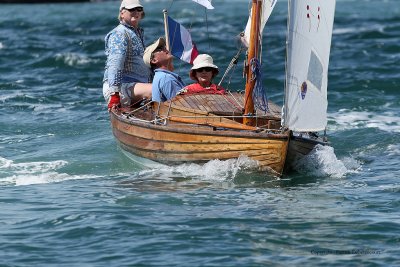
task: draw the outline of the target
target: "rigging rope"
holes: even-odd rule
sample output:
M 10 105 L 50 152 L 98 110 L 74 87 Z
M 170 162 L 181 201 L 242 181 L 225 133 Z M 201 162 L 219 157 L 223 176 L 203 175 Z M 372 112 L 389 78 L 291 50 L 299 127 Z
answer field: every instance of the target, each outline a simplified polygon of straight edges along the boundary
M 252 58 L 250 61 L 250 65 L 252 76 L 252 80 L 255 80 L 255 85 L 253 91 L 253 99 L 254 105 L 256 109 L 258 108 L 264 112 L 268 112 L 269 111 L 268 102 L 268 98 L 266 92 L 263 85 L 263 81 L 261 69 L 261 64 L 257 58 Z
M 241 53 L 245 48 L 241 46 L 235 56 L 233 57 L 220 81 L 218 84 L 218 86 L 220 86 L 228 73 L 234 66 L 235 68 L 238 62 L 238 59 Z

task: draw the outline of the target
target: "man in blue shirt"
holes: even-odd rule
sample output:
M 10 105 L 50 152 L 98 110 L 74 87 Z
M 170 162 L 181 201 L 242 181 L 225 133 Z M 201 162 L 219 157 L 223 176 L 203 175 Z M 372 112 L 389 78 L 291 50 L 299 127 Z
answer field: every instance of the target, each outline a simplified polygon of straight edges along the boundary
M 139 25 L 141 21 L 145 16 L 144 9 L 139 0 L 123 0 L 120 5 L 119 15 L 120 24 L 105 36 L 105 51 L 107 58 L 103 81 L 103 94 L 108 106 L 109 111 L 114 107 L 128 106 L 142 100 L 142 98 L 151 98 L 151 84 L 149 83 L 150 73 L 150 69 L 144 64 L 143 57 L 145 48 L 143 35 L 144 31 Z
M 173 72 L 173 57 L 171 53 L 166 49 L 166 43 L 164 38 L 160 38 L 151 45 L 147 47 L 144 53 L 143 59 L 146 65 L 151 68 L 154 72 L 154 76 L 152 84 L 152 101 L 162 102 L 166 101 L 176 96 L 181 90 L 185 85 L 181 78 L 177 74 Z

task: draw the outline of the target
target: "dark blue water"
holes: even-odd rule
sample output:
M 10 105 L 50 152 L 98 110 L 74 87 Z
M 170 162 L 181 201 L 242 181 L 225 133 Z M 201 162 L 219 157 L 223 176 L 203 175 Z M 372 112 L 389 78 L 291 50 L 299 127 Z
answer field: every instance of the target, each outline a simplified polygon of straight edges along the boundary
M 319 149 L 298 166 L 298 171 L 280 179 L 256 171 L 246 158 L 222 162 L 213 161 L 203 165 L 188 164 L 175 167 L 166 166 L 145 168 L 128 158 L 117 146 L 112 134 L 101 88 L 105 58 L 103 37 L 117 24 L 118 2 L 32 5 L 0 5 L 0 266 L 369 266 L 400 266 L 400 170 L 399 166 L 400 146 L 400 6 L 396 0 L 376 1 L 337 0 L 330 64 L 329 82 L 328 135 L 332 146 Z M 212 54 L 221 69 L 225 68 L 237 50 L 235 37 L 246 24 L 247 1 L 214 1 L 215 10 L 205 13 L 201 7 L 190 1 L 177 1 L 170 7 L 170 1 L 145 1 L 146 17 L 143 21 L 147 44 L 163 34 L 162 9 L 168 8 L 172 17 L 192 29 L 192 36 L 200 51 Z M 280 0 L 267 25 L 264 41 L 264 79 L 270 98 L 281 105 L 283 96 L 286 18 L 286 2 Z M 230 88 L 242 88 L 240 65 L 231 80 Z M 189 66 L 175 61 L 176 69 L 187 82 Z

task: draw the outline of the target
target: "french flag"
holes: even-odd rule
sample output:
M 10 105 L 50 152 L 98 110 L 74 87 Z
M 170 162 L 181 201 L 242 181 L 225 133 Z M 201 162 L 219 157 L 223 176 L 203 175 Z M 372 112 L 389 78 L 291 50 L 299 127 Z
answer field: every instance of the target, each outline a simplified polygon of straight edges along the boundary
M 193 61 L 197 56 L 199 54 L 195 44 L 192 40 L 189 31 L 177 22 L 168 16 L 168 33 L 170 45 L 170 50 L 171 54 L 178 58 L 193 65 Z

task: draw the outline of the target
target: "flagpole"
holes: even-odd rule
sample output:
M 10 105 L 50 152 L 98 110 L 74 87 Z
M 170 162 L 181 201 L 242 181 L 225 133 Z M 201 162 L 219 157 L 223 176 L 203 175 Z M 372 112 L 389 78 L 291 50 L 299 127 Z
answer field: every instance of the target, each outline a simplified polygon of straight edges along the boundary
M 165 33 L 166 47 L 169 52 L 170 50 L 169 33 L 168 26 L 168 19 L 167 10 L 165 9 L 163 10 L 164 18 L 164 23 Z

